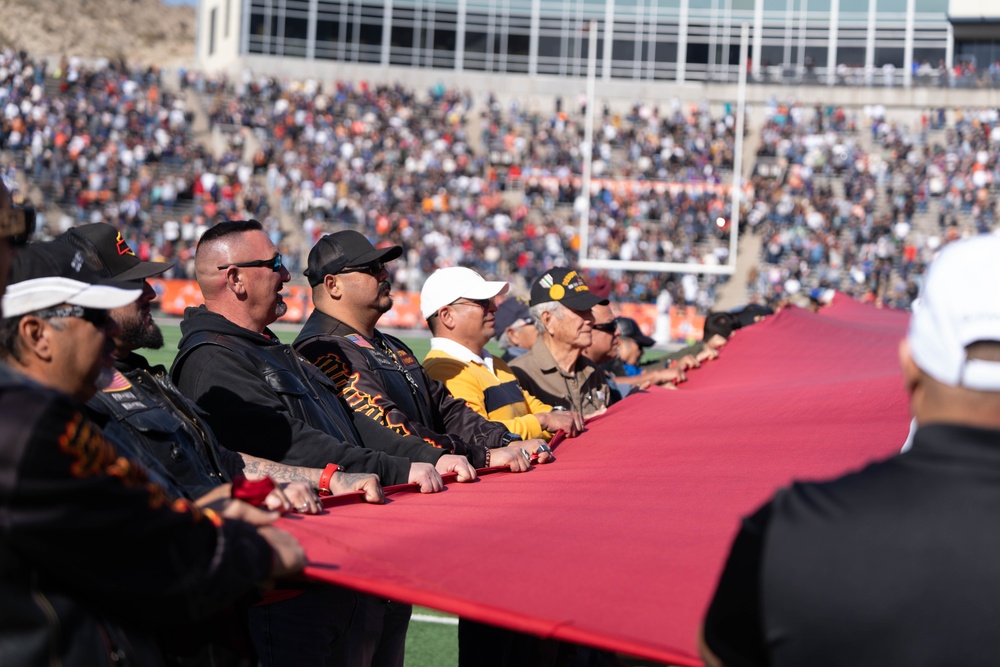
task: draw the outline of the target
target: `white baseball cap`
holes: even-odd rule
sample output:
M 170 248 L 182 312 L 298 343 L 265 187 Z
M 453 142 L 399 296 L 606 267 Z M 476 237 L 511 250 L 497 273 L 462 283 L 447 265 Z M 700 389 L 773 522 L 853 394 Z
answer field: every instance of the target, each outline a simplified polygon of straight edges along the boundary
M 501 281 L 487 281 L 475 271 L 464 267 L 448 267 L 437 270 L 428 277 L 420 292 L 420 305 L 422 316 L 427 320 L 441 308 L 454 302 L 459 298 L 476 299 L 487 299 L 506 294 L 509 289 L 508 283 Z
M 977 341 L 1000 341 L 1000 236 L 992 234 L 955 241 L 945 246 L 928 268 L 919 298 L 914 304 L 907 337 L 913 361 L 926 373 L 941 383 L 981 391 L 1000 391 L 1000 362 L 968 358 L 966 347 Z
M 11 262 L 10 281 L 2 300 L 2 311 L 5 318 L 14 317 L 49 308 L 63 303 L 97 309 L 113 309 L 132 303 L 142 295 L 142 289 L 131 288 L 111 280 L 104 280 L 86 266 L 82 251 L 75 249 L 67 243 L 59 241 L 30 244 L 19 250 Z

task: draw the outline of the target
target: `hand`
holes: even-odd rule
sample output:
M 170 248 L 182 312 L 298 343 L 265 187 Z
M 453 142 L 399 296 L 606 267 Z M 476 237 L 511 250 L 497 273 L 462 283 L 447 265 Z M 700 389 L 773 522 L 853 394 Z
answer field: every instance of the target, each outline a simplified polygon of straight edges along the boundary
M 638 391 L 643 391 L 647 389 L 651 386 L 652 382 L 647 380 L 640 383 L 634 388 Z M 667 385 L 672 388 L 672 385 Z
M 584 419 L 585 423 L 590 420 L 602 415 L 607 411 L 607 406 L 602 407 L 589 415 L 585 416 Z
M 258 529 L 259 534 L 268 542 L 274 552 L 274 556 L 270 576 L 276 578 L 285 577 L 299 572 L 305 567 L 306 557 L 304 549 L 294 537 L 286 532 L 267 525 Z
M 475 480 L 477 476 L 476 470 L 465 456 L 447 454 L 440 457 L 434 467 L 440 474 L 453 472 L 457 473 L 456 482 L 470 482 Z
M 286 512 L 294 511 L 306 514 L 317 514 L 323 511 L 321 500 L 309 484 L 301 482 L 287 482 L 274 489 L 265 499 L 264 504 L 268 509 L 277 511 Z
M 521 441 L 517 441 L 510 445 L 498 448 L 491 449 L 491 466 L 508 466 L 511 472 L 523 472 L 529 469 L 531 465 L 530 456 Z
M 537 463 L 542 464 L 555 460 L 553 454 L 548 449 L 544 440 L 539 438 L 520 442 L 521 446 L 529 452 L 529 454 L 538 454 Z M 545 448 L 547 451 L 539 451 L 539 448 Z
M 554 433 L 560 430 L 564 431 L 567 437 L 574 437 L 583 431 L 584 427 L 583 417 L 580 413 L 573 411 L 558 410 L 545 413 L 536 413 L 535 415 L 543 429 L 550 433 Z
M 276 511 L 270 511 L 250 504 L 242 500 L 227 498 L 213 503 L 212 509 L 216 510 L 224 519 L 242 521 L 255 526 L 267 526 L 280 517 L 280 513 Z
M 687 378 L 684 370 L 677 368 L 670 368 L 668 369 L 662 369 L 659 373 L 660 377 L 657 380 L 657 384 L 670 384 L 668 383 L 678 384 L 686 381 Z
M 723 336 L 719 334 L 713 334 L 708 341 L 705 342 L 705 346 L 717 351 L 728 342 L 728 338 Z
M 698 354 L 696 358 L 700 362 L 714 359 L 718 357 L 719 353 L 717 349 L 710 347 L 706 346 Z
M 677 359 L 672 367 L 685 371 L 694 368 L 700 367 L 700 362 L 694 355 L 687 354 Z
M 330 490 L 333 495 L 358 491 L 364 491 L 364 500 L 369 503 L 382 504 L 386 501 L 378 475 L 365 473 L 351 473 L 337 472 L 331 477 Z
M 441 491 L 443 487 L 443 481 L 440 474 L 431 463 L 420 462 L 411 463 L 408 479 L 408 483 L 417 484 L 421 493 L 433 493 Z

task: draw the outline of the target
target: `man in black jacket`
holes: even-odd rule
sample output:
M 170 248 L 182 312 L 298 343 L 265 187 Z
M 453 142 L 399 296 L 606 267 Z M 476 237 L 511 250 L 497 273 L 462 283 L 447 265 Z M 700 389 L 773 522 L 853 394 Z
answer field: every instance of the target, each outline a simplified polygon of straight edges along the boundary
M 430 446 L 417 437 L 398 435 L 344 408 L 330 379 L 285 344 L 267 327 L 286 311 L 280 293 L 289 276 L 274 245 L 257 220 L 223 222 L 205 232 L 197 247 L 196 274 L 206 305 L 188 309 L 181 325 L 183 336 L 170 374 L 179 389 L 198 404 L 224 447 L 295 466 L 322 467 L 332 462 L 348 472 L 377 473 L 384 484 L 416 483 L 422 492 L 435 492 L 444 488 L 440 472 L 458 472 L 460 482 L 476 475 L 464 458 Z M 350 599 L 332 603 L 300 597 L 277 604 L 301 606 L 304 616 L 335 607 L 340 613 L 341 627 L 324 623 L 308 632 L 279 629 L 274 618 L 265 619 L 263 630 L 279 637 L 289 633 L 296 641 L 285 650 L 302 652 L 302 664 L 360 665 L 400 665 L 408 615 L 396 614 L 389 602 L 351 593 Z M 328 647 L 321 663 L 316 655 Z
M 852 665 L 862 667 L 888 665 L 993 665 L 1000 651 L 996 594 L 1000 576 L 991 555 L 1000 551 L 1000 534 L 992 528 L 1000 511 L 1000 263 L 1000 236 L 985 234 L 948 243 L 930 264 L 899 350 L 903 379 L 917 427 L 910 450 L 830 481 L 793 483 L 743 520 L 704 621 L 700 646 L 706 665 Z

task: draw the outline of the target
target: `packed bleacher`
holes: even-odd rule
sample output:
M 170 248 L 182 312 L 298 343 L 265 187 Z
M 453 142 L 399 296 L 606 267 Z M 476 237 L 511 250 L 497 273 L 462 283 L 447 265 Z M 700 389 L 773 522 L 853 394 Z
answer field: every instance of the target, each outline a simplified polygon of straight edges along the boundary
M 106 221 L 120 226 L 141 257 L 176 261 L 171 277 L 191 278 L 194 242 L 219 219 L 260 218 L 298 278 L 308 250 L 321 235 L 348 225 L 407 249 L 393 279 L 403 288 L 415 292 L 437 266 L 462 265 L 523 284 L 548 267 L 572 262 L 580 243 L 574 216 L 579 214 L 585 105 L 566 106 L 560 98 L 544 109 L 440 87 L 428 91 L 355 82 L 288 81 L 248 73 L 234 80 L 185 70 L 175 92 L 156 68 L 132 68 L 117 62 L 85 63 L 70 57 L 55 65 L 6 51 L 0 60 L 4 116 L 0 144 L 11 165 L 42 193 L 48 231 L 53 235 L 76 223 Z M 990 230 L 995 225 L 993 110 L 927 111 L 918 123 L 888 118 L 884 109 L 809 108 L 774 100 L 765 107 L 756 160 L 781 164 L 780 169 L 753 173 L 741 211 L 741 232 L 750 228 L 763 239 L 762 253 L 750 285 L 750 298 L 775 304 L 813 290 L 833 288 L 861 299 L 905 308 L 916 295 L 918 273 L 941 244 L 969 232 Z M 600 259 L 712 264 L 727 263 L 735 121 L 731 108 L 713 112 L 706 103 L 687 105 L 675 99 L 658 106 L 638 102 L 626 111 L 604 107 L 594 127 L 593 195 L 590 199 L 590 256 Z M 605 271 L 613 300 L 652 303 L 667 289 L 670 302 L 710 309 L 723 278 L 705 274 L 691 283 L 676 274 Z M 193 105 L 203 106 L 211 139 L 195 138 Z M 936 215 L 936 225 L 917 224 Z

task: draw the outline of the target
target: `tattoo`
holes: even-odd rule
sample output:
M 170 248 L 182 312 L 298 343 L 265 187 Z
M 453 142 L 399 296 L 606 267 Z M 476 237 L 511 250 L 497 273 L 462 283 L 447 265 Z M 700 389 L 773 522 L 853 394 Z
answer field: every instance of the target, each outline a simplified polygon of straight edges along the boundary
M 355 484 L 359 483 L 366 479 L 371 477 L 373 475 L 366 473 L 351 473 L 337 472 L 334 476 L 334 478 L 338 483 L 348 489 L 354 488 Z
M 292 466 L 253 456 L 240 452 L 244 462 L 243 474 L 249 479 L 254 480 L 269 477 L 276 482 L 303 482 L 317 488 L 322 469 L 299 466 Z

